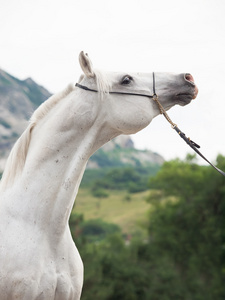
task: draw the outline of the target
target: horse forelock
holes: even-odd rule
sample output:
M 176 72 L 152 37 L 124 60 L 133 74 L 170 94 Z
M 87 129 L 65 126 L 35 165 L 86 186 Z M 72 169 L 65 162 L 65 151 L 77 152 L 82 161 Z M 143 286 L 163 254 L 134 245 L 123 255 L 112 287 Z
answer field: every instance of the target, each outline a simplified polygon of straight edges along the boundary
M 67 88 L 60 92 L 52 96 L 40 105 L 36 110 L 31 117 L 29 125 L 15 144 L 7 160 L 6 164 L 0 185 L 0 189 L 4 189 L 9 186 L 13 183 L 15 179 L 22 171 L 25 164 L 26 159 L 30 143 L 32 130 L 38 123 L 41 119 L 45 117 L 50 110 L 61 100 L 64 98 L 74 90 L 74 87 L 71 83 Z

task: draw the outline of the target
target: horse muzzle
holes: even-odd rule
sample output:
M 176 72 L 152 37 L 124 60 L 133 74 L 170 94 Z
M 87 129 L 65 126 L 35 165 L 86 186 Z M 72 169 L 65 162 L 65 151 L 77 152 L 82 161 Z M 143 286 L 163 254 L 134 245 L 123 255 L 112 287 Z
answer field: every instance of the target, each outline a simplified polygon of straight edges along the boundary
M 194 79 L 192 75 L 188 73 L 187 72 L 184 76 L 184 79 L 193 86 L 194 90 L 193 88 L 193 98 L 191 99 L 195 99 L 197 97 L 198 93 L 198 89 L 194 81 Z

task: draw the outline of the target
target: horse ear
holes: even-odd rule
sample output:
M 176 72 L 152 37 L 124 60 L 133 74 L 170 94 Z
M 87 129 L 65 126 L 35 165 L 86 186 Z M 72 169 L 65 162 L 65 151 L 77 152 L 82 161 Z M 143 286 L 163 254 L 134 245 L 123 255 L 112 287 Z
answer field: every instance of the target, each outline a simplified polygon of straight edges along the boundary
M 93 69 L 92 63 L 86 52 L 86 54 L 82 51 L 79 56 L 79 59 L 80 65 L 84 73 L 87 77 L 94 77 L 95 75 Z

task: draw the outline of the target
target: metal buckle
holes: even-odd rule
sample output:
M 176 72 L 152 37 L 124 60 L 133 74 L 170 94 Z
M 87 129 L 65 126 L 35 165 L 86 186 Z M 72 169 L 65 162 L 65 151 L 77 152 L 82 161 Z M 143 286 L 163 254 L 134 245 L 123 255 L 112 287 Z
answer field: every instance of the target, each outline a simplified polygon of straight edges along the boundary
M 158 95 L 157 94 L 153 94 L 153 96 L 152 97 L 154 101 L 157 101 L 158 99 Z

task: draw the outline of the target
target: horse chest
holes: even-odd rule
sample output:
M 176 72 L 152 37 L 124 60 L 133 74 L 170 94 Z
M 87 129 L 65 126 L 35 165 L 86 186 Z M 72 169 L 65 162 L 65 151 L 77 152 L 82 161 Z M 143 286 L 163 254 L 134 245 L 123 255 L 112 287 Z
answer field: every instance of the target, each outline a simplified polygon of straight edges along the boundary
M 37 262 L 29 265 L 27 265 L 26 257 L 23 257 L 23 262 L 19 264 L 15 263 L 18 261 L 18 257 L 13 259 L 14 265 L 3 263 L 3 266 L 0 271 L 0 282 L 1 300 L 73 300 L 78 300 L 80 297 L 82 286 L 82 282 L 83 276 L 78 272 L 72 276 L 70 271 L 67 266 L 63 268 L 61 263 L 58 267 L 51 260 L 50 263 L 47 259 L 39 258 L 39 265 Z
M 23 226 L 16 226 L 16 222 L 13 222 L 8 225 L 8 231 L 0 235 L 0 282 L 1 300 L 37 300 L 57 300 L 78 300 L 82 289 L 83 273 L 83 266 L 78 252 L 74 244 L 70 244 L 70 240 L 64 237 L 61 242 L 53 246 L 47 237 L 38 236 L 38 231 L 29 232 L 29 224 L 23 224 Z M 28 229 L 23 231 L 22 228 Z
M 21 272 L 14 272 L 13 275 L 0 275 L 0 280 L 1 300 L 75 300 L 80 299 L 81 287 L 78 287 L 66 273 L 62 273 L 58 274 L 49 270 L 45 270 L 40 277 L 35 274 L 31 275 L 30 272 L 25 273 Z

